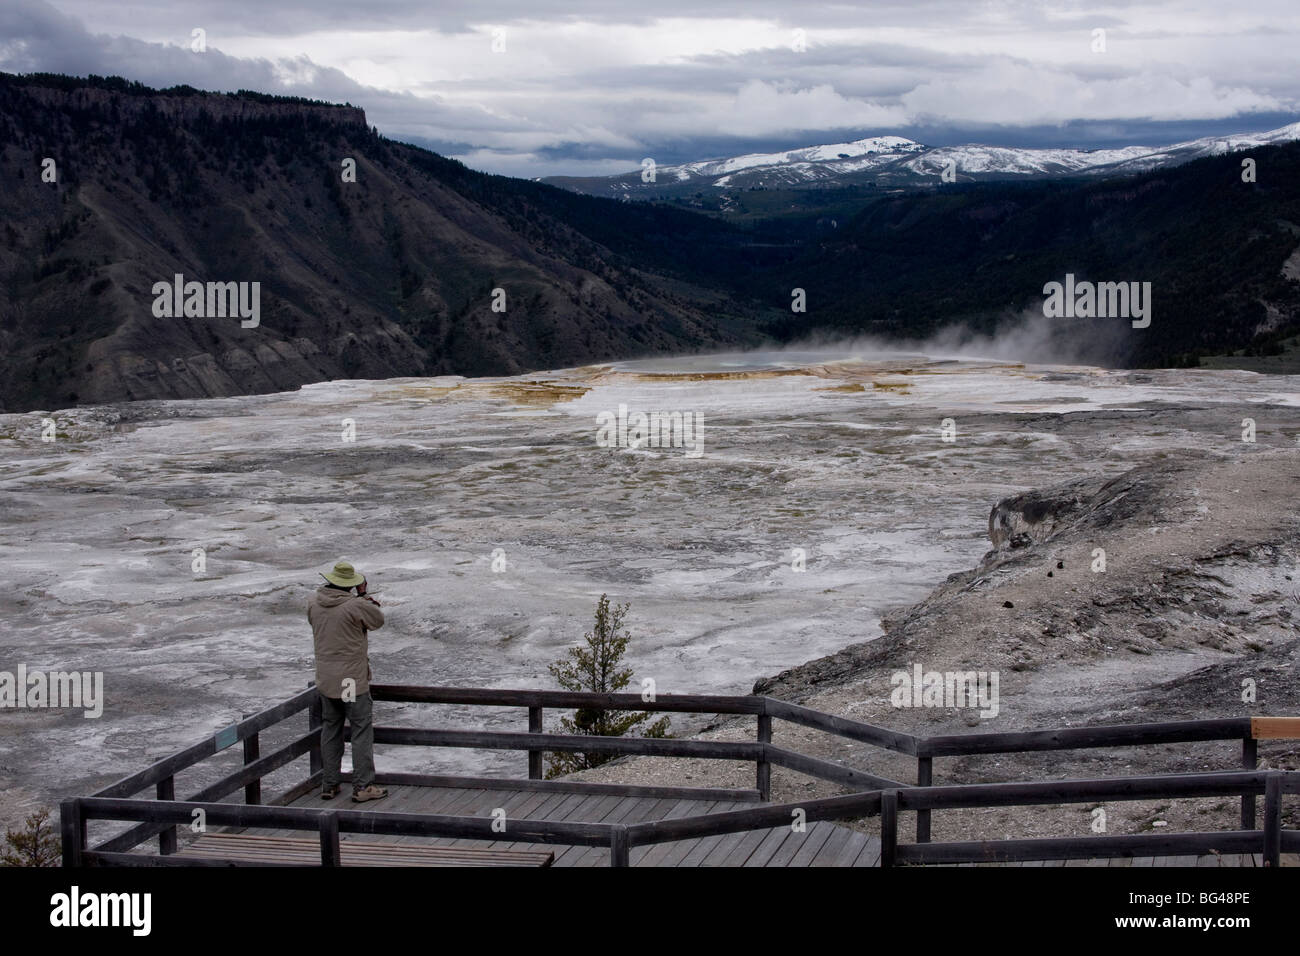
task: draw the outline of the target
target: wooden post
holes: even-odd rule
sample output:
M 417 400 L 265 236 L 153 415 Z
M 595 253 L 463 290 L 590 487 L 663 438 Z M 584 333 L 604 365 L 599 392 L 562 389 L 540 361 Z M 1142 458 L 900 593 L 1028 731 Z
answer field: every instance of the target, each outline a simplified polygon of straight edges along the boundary
M 930 843 L 931 823 L 931 809 L 916 810 L 916 843 Z M 917 757 L 917 785 L 927 787 L 932 784 L 932 756 Z
M 82 816 L 80 799 L 76 798 L 68 798 L 60 802 L 60 819 L 62 862 L 63 868 L 80 867 L 82 863 L 82 852 L 85 847 L 85 823 Z
M 881 792 L 881 809 L 880 813 L 881 825 L 881 867 L 892 867 L 896 865 L 897 845 L 898 790 L 886 790 Z
M 313 697 L 309 706 L 309 730 L 319 731 L 323 723 L 323 716 L 322 705 L 318 694 Z M 323 767 L 319 737 L 313 741 L 309 753 L 309 772 L 312 777 L 321 772 Z M 307 686 L 315 687 L 314 681 L 310 681 Z
M 543 779 L 543 761 L 544 751 L 531 749 L 528 752 L 528 779 L 537 780 Z M 535 707 L 529 706 L 528 711 L 528 729 L 530 734 L 539 734 L 544 732 L 543 721 L 543 708 L 539 706 Z
M 175 825 L 171 825 L 159 833 L 159 851 L 161 855 L 170 855 L 176 853 L 177 847 L 177 831 Z M 156 799 L 161 800 L 175 800 L 174 783 L 174 776 L 169 776 L 156 783 Z
M 260 750 L 259 735 L 255 732 L 243 740 L 244 763 L 246 767 L 260 758 Z M 245 803 L 254 805 L 261 804 L 261 779 L 259 778 L 246 784 L 244 789 Z
M 1265 866 L 1275 867 L 1280 866 L 1282 789 L 1283 777 L 1282 772 L 1272 772 L 1267 775 L 1266 781 L 1264 818 L 1263 862 Z
M 765 755 L 756 762 L 756 786 L 761 801 L 770 802 L 771 798 L 771 766 Z M 758 715 L 756 740 L 761 744 L 770 744 L 772 740 L 772 726 L 771 717 L 765 713 Z
M 610 845 L 611 859 L 610 867 L 626 867 L 630 866 L 629 857 L 628 830 L 626 825 L 613 825 L 611 829 Z
M 341 852 L 339 838 L 339 825 L 337 813 L 333 811 L 322 812 L 319 823 L 321 862 L 322 867 L 337 867 L 341 865 Z
M 1241 830 L 1253 830 L 1257 828 L 1256 817 L 1256 796 L 1252 794 L 1243 794 L 1241 798 Z M 1257 740 L 1253 737 L 1244 737 L 1242 743 L 1242 765 L 1243 769 L 1252 771 L 1257 769 Z

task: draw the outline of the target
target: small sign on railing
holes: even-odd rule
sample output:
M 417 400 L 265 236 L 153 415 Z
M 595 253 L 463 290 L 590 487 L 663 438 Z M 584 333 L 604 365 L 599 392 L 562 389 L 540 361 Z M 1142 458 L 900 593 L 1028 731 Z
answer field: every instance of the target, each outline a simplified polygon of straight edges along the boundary
M 216 733 L 214 737 L 215 750 L 219 752 L 237 743 L 239 739 L 238 734 L 238 725 L 232 725 Z

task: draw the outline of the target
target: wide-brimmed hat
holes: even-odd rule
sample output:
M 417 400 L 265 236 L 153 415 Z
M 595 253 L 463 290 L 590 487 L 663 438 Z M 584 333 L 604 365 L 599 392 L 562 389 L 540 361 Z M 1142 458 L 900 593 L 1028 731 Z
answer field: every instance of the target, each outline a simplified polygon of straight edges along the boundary
M 358 573 L 350 562 L 344 561 L 338 561 L 330 572 L 321 573 L 323 577 L 330 583 L 340 587 L 347 588 L 358 586 L 366 580 L 363 574 Z

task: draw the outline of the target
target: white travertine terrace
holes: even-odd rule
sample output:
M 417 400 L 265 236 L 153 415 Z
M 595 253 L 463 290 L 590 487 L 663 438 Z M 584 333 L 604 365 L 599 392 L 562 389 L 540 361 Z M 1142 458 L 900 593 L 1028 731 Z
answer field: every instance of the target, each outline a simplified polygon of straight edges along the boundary
M 140 766 L 302 688 L 311 676 L 311 643 L 302 608 L 320 569 L 345 556 L 367 573 L 391 623 L 371 641 L 375 681 L 442 685 L 553 686 L 544 669 L 585 631 L 600 593 L 631 603 L 631 664 L 663 693 L 748 691 L 755 679 L 878 634 L 881 611 L 919 600 L 948 574 L 972 566 L 985 551 L 988 509 L 1002 495 L 1091 474 L 1115 474 L 1176 449 L 1239 455 L 1243 408 L 1256 419 L 1261 447 L 1295 440 L 1300 380 L 1226 371 L 1123 371 L 830 350 L 631 362 L 497 379 L 438 378 L 323 383 L 285 394 L 203 401 L 154 402 L 0 416 L 0 554 L 8 592 L 0 616 L 0 667 L 104 671 L 107 701 L 99 721 L 57 712 L 0 712 L 0 783 L 14 816 L 49 793 Z M 703 456 L 693 460 L 677 449 L 598 448 L 595 417 L 624 403 L 632 409 L 698 412 L 705 422 Z M 380 764 L 390 770 L 432 767 L 517 768 L 518 754 L 442 753 L 431 766 L 424 749 L 380 748 Z M 382 723 L 416 722 L 421 713 L 389 705 Z M 45 416 L 60 423 L 57 443 L 39 440 Z M 206 572 L 191 573 L 192 548 L 206 549 Z M 356 421 L 356 443 L 341 441 L 343 418 Z M 806 550 L 807 571 L 791 570 L 793 548 Z M 939 440 L 944 417 L 956 423 L 956 441 Z M 491 569 L 497 548 L 504 551 L 506 571 Z M 501 714 L 499 727 L 515 727 L 518 715 Z

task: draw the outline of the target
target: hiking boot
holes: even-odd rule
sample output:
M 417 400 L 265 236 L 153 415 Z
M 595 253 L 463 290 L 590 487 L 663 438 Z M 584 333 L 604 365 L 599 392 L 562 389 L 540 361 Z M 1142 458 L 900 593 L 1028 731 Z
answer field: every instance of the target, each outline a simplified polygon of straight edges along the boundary
M 339 785 L 328 785 L 323 787 L 320 795 L 322 800 L 330 800 L 336 797 L 339 793 L 341 789 Z
M 385 798 L 388 794 L 388 790 L 372 784 L 364 788 L 360 789 L 354 790 L 352 797 L 353 802 L 363 802 Z

